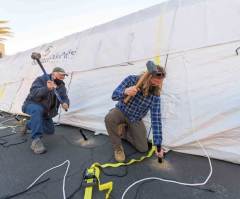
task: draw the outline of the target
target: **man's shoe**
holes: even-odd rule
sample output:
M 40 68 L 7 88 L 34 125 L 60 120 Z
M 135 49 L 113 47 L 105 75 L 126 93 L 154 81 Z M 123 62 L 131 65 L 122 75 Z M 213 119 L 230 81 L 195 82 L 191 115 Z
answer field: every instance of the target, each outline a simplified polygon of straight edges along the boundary
M 25 118 L 20 121 L 20 122 L 22 126 L 20 128 L 20 133 L 21 135 L 25 135 L 26 134 L 28 129 L 27 126 L 27 118 L 26 120 Z
M 125 155 L 124 150 L 122 146 L 122 145 L 119 146 L 114 149 L 114 156 L 116 161 L 119 162 L 124 162 L 125 160 Z
M 32 141 L 31 148 L 35 154 L 41 154 L 46 152 L 46 149 L 43 144 L 40 138 L 36 138 Z

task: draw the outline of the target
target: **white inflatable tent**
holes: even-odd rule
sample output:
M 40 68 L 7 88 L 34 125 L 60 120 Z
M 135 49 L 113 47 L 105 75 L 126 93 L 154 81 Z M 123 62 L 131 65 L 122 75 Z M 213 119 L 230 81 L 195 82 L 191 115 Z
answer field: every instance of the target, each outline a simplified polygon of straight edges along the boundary
M 29 90 L 32 81 L 42 73 L 39 67 L 29 58 L 32 52 L 40 52 L 42 56 L 42 61 L 47 71 L 51 73 L 52 67 L 59 66 L 64 67 L 70 74 L 66 81 L 72 106 L 68 112 L 61 111 L 60 116 L 54 119 L 62 123 L 87 128 L 96 132 L 106 134 L 104 123 L 105 114 L 116 104 L 111 99 L 112 91 L 120 82 L 123 78 L 130 74 L 138 74 L 145 70 L 145 64 L 149 59 L 166 66 L 167 76 L 161 96 L 162 100 L 163 145 L 170 149 L 191 154 L 204 155 L 197 141 L 198 140 L 204 145 L 211 157 L 240 164 L 240 56 L 236 55 L 236 50 L 240 45 L 240 0 L 172 0 L 129 15 L 113 21 L 41 46 L 1 59 L 0 64 L 0 109 L 12 113 L 21 113 L 21 106 Z M 144 120 L 148 130 L 150 126 L 149 115 Z

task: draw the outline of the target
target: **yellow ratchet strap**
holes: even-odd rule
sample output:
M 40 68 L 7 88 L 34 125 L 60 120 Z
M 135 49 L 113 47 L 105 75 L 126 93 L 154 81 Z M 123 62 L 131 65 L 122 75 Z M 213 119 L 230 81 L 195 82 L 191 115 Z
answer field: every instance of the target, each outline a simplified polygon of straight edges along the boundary
M 86 170 L 85 176 L 84 177 L 85 183 L 86 189 L 85 187 L 84 199 L 92 199 L 93 186 L 98 185 L 98 190 L 101 191 L 107 190 L 106 194 L 105 195 L 105 199 L 109 199 L 110 197 L 111 192 L 113 188 L 113 183 L 112 181 L 106 182 L 108 183 L 101 184 L 100 179 L 100 169 L 109 168 L 107 167 L 117 168 L 117 167 L 130 165 L 134 163 L 140 162 L 147 158 L 151 157 L 156 149 L 156 147 L 154 146 L 152 146 L 151 150 L 149 150 L 148 154 L 138 159 L 131 159 L 129 162 L 125 163 L 109 163 L 101 164 L 97 162 L 92 164 L 90 168 Z

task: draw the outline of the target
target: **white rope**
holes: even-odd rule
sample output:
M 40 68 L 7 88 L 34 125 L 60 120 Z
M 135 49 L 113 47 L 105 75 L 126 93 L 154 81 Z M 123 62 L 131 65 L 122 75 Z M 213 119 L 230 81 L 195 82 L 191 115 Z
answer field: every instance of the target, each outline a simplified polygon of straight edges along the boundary
M 174 180 L 164 179 L 165 178 L 152 177 L 144 178 L 140 180 L 136 181 L 126 188 L 121 198 L 121 199 L 125 199 L 124 198 L 126 194 L 132 187 L 141 182 L 151 180 L 157 180 L 165 182 L 173 183 L 186 186 L 201 186 L 206 184 L 210 178 L 212 174 L 212 164 L 209 156 L 206 151 L 202 145 L 199 141 L 197 141 L 199 145 L 200 145 L 208 159 L 209 164 L 210 168 L 210 171 L 208 176 L 204 182 L 196 183 L 189 183 L 179 182 Z
M 40 176 L 35 179 L 34 182 L 27 187 L 26 190 L 30 189 L 42 176 L 52 170 L 60 167 L 67 163 L 67 166 L 66 171 L 64 175 L 62 188 L 63 192 L 63 198 L 66 199 L 65 188 L 65 182 L 68 171 L 70 166 L 70 162 L 69 160 L 65 160 L 64 162 L 47 170 L 43 172 Z

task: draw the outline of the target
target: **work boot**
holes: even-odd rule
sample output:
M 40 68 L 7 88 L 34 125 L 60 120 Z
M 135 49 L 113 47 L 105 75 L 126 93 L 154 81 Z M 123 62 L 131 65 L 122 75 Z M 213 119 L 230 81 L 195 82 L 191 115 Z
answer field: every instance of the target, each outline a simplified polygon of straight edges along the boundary
M 21 120 L 20 123 L 22 126 L 20 128 L 20 133 L 22 136 L 26 134 L 28 129 L 27 126 L 27 118 L 26 120 L 25 118 Z
M 33 139 L 31 146 L 31 148 L 35 154 L 41 154 L 46 152 L 46 149 L 43 144 L 40 138 L 37 138 Z
M 122 123 L 118 125 L 117 127 L 117 131 L 118 137 L 119 135 L 122 139 L 123 138 L 126 132 L 127 124 L 126 123 Z
M 116 161 L 119 162 L 124 162 L 125 160 L 125 155 L 124 150 L 122 146 L 122 145 L 119 146 L 114 149 L 114 156 Z

